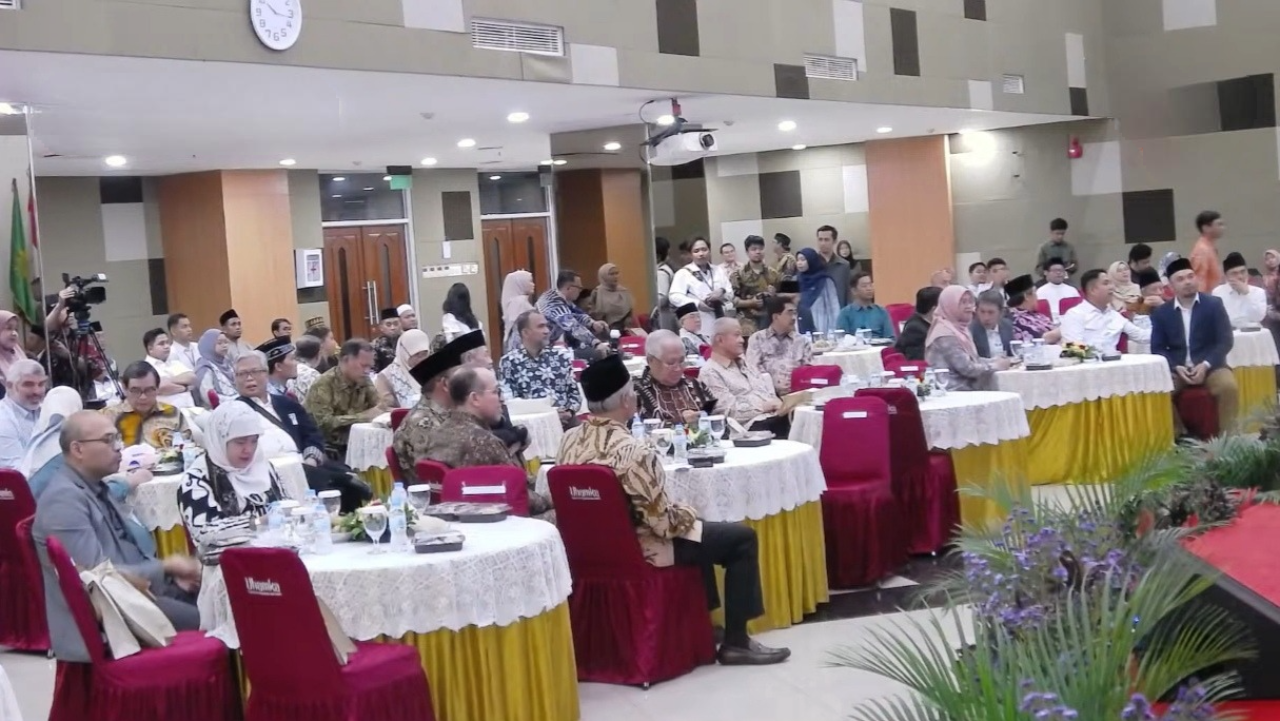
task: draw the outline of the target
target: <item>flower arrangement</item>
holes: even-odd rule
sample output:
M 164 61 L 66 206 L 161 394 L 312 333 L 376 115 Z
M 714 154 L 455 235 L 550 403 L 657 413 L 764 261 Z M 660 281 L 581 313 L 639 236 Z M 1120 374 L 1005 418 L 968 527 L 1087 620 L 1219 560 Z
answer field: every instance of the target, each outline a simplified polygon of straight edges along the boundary
M 351 533 L 351 539 L 355 541 L 371 541 L 363 525 L 363 517 L 358 511 L 339 516 L 335 527 L 338 532 Z M 406 525 L 411 528 L 417 517 L 415 509 L 407 501 L 405 505 Z M 365 506 L 384 506 L 390 508 L 389 497 L 375 498 Z
M 1097 353 L 1096 349 L 1086 344 L 1073 342 L 1062 343 L 1060 357 L 1080 361 L 1094 357 Z

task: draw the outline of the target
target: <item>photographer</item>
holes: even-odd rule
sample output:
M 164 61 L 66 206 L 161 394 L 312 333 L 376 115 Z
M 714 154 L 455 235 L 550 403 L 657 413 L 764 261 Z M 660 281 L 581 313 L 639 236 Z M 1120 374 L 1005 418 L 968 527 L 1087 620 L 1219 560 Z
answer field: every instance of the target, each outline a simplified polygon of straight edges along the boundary
M 83 399 L 90 400 L 95 397 L 94 382 L 107 377 L 107 362 L 96 344 L 89 341 L 86 334 L 80 332 L 76 314 L 82 310 L 87 319 L 91 299 L 84 297 L 82 282 L 77 277 L 76 282 L 67 279 L 67 286 L 57 295 L 57 300 L 46 317 L 45 328 L 46 348 L 38 360 L 51 368 L 50 386 L 67 386 L 76 389 Z

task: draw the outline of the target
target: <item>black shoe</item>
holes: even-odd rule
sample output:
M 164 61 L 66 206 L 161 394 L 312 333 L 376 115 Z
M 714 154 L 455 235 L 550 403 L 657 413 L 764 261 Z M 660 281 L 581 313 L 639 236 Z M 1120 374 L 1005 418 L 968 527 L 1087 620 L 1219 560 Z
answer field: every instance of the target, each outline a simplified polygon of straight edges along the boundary
M 774 649 L 764 646 L 753 640 L 749 640 L 746 648 L 721 644 L 717 656 L 720 665 L 767 665 L 780 663 L 788 659 L 791 653 L 789 649 L 785 648 Z
M 716 646 L 718 647 L 724 643 L 725 637 L 725 629 L 721 626 L 713 626 L 713 640 Z

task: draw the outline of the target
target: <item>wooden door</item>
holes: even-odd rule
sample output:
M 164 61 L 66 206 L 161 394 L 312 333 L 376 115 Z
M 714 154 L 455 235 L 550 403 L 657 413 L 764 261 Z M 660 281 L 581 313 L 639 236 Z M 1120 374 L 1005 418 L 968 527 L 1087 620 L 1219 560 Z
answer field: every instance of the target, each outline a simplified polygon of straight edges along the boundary
M 547 219 L 543 217 L 529 218 L 482 220 L 484 264 L 488 274 L 487 283 L 490 290 L 488 328 L 504 328 L 501 317 L 501 294 L 503 282 L 509 273 L 521 269 L 530 271 L 533 275 L 536 293 L 541 293 L 551 286 L 552 278 L 548 259 L 547 236 Z M 490 345 L 500 349 L 500 344 Z
M 394 308 L 409 301 L 407 260 L 402 226 L 362 227 L 362 246 L 365 275 L 370 285 L 370 293 L 374 303 L 374 325 L 377 325 L 378 315 L 383 308 Z
M 326 293 L 330 308 L 330 323 L 336 337 L 341 341 L 355 336 L 376 338 L 379 309 L 409 302 L 409 277 L 403 225 L 330 228 L 324 230 L 325 243 L 324 250 Z

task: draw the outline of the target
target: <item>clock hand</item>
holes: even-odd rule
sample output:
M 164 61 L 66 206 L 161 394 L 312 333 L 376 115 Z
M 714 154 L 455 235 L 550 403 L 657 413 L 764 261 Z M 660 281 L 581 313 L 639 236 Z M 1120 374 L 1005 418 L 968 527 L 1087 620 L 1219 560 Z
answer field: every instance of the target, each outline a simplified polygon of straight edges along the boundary
M 274 8 L 274 6 L 269 2 L 263 2 L 272 12 L 278 16 L 283 17 L 283 14 Z

